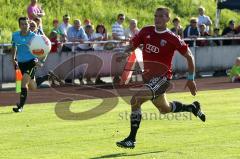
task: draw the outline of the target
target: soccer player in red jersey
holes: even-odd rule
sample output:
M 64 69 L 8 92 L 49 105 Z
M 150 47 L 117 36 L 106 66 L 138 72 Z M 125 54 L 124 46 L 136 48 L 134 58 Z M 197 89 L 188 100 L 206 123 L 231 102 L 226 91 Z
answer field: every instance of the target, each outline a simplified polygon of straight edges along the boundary
M 195 67 L 194 58 L 190 50 L 183 40 L 179 37 L 167 29 L 167 23 L 170 19 L 169 11 L 168 8 L 161 7 L 156 9 L 154 17 L 155 26 L 148 26 L 143 28 L 131 41 L 129 46 L 127 47 L 126 52 L 130 52 L 134 50 L 140 45 L 143 44 L 143 51 L 142 49 L 143 57 L 144 71 L 143 76 L 144 84 L 143 88 L 132 97 L 131 102 L 131 114 L 130 118 L 131 122 L 131 130 L 129 136 L 123 140 L 116 143 L 118 147 L 129 148 L 134 148 L 135 146 L 137 130 L 139 128 L 142 116 L 141 113 L 141 106 L 145 101 L 151 100 L 158 110 L 163 114 L 169 113 L 186 112 L 192 112 L 195 116 L 200 118 L 204 122 L 206 119 L 205 115 L 201 110 L 200 103 L 196 101 L 191 104 L 184 104 L 178 101 L 168 102 L 166 96 L 166 91 L 170 85 L 170 81 L 172 77 L 172 68 L 171 64 L 175 49 L 178 50 L 181 55 L 186 58 L 188 66 L 188 72 L 187 81 L 185 87 L 188 87 L 192 95 L 195 96 L 197 91 L 196 84 L 194 79 L 195 71 Z

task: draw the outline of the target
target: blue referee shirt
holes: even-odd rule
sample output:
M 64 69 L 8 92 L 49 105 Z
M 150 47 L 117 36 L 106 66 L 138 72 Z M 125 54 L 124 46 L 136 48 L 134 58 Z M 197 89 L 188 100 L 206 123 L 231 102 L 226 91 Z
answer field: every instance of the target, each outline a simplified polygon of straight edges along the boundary
M 26 34 L 25 36 L 21 35 L 20 31 L 19 31 L 12 33 L 12 43 L 13 47 L 16 47 L 17 51 L 17 61 L 20 62 L 26 62 L 31 60 L 35 58 L 36 58 L 31 52 L 29 48 L 29 44 L 31 39 L 35 36 L 35 33 L 34 33 L 30 31 L 27 36 Z

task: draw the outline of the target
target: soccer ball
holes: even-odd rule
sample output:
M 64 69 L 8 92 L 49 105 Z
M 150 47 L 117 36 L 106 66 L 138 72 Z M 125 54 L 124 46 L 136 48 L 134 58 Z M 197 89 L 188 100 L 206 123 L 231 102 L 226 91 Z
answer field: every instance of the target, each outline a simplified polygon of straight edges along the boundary
M 42 35 L 37 35 L 33 37 L 30 42 L 29 46 L 31 53 L 35 56 L 39 58 L 46 57 L 46 55 L 50 52 L 51 48 L 51 42 L 46 36 Z

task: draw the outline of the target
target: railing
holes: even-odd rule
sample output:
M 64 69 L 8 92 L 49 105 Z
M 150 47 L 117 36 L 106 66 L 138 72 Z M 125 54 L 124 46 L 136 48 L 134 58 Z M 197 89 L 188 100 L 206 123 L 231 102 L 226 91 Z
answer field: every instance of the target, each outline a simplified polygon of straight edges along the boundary
M 238 36 L 234 37 L 208 37 L 192 38 L 184 38 L 183 40 L 187 42 L 188 42 L 192 41 L 193 43 L 193 47 L 196 47 L 197 45 L 197 41 L 210 41 L 219 40 L 220 42 L 220 46 L 224 45 L 223 44 L 222 41 L 227 40 L 240 40 L 240 37 Z M 115 40 L 110 40 L 106 41 L 86 41 L 82 43 L 78 42 L 66 42 L 62 44 L 65 45 L 72 45 L 72 49 L 74 49 L 71 51 L 74 51 L 75 47 L 80 44 L 92 44 L 90 45 L 99 44 L 104 44 L 111 43 L 116 44 L 127 43 L 130 41 L 126 40 L 121 40 L 123 41 Z M 3 49 L 4 47 L 8 47 L 12 45 L 13 44 L 7 43 L 3 43 L 5 44 L 0 44 L 0 54 L 3 53 Z

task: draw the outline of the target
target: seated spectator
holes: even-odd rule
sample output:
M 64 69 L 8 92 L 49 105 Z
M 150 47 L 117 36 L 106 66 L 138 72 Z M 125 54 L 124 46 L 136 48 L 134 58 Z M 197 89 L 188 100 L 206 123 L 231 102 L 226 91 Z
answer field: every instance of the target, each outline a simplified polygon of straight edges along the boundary
M 125 31 L 125 37 L 126 39 L 130 39 L 134 37 L 135 35 L 139 33 L 139 28 L 137 26 L 137 20 L 135 19 L 131 19 L 129 22 L 129 29 L 128 27 Z
M 83 28 L 82 26 L 81 28 L 81 21 L 77 19 L 75 20 L 74 21 L 74 25 L 67 30 L 67 37 L 68 41 L 73 42 L 78 42 L 83 43 L 83 42 L 88 40 L 87 36 L 84 29 Z
M 102 38 L 102 36 L 99 36 L 99 33 L 98 35 L 94 33 L 94 30 L 92 25 L 88 25 L 85 27 L 85 31 L 88 37 L 89 41 L 94 41 L 103 39 Z M 105 82 L 100 79 L 100 76 L 97 76 L 95 81 L 95 84 L 105 84 Z M 87 84 L 89 85 L 94 84 L 93 82 L 92 82 L 90 77 L 86 77 Z M 81 80 L 80 83 L 82 83 Z
M 60 51 L 62 46 L 61 42 L 58 41 L 58 33 L 56 31 L 52 31 L 50 34 L 49 38 L 52 43 L 51 50 L 50 52 L 53 53 L 55 53 L 59 51 L 59 49 Z
M 222 36 L 227 37 L 231 37 L 236 36 L 234 35 L 238 32 L 234 29 L 235 25 L 235 22 L 232 20 L 230 20 L 228 24 L 228 27 L 226 27 L 223 29 Z M 233 41 L 231 40 L 224 40 L 223 43 L 223 45 L 231 45 Z
M 209 36 L 208 32 L 206 30 L 206 25 L 205 24 L 201 24 L 199 30 L 200 28 L 200 35 L 201 37 L 205 37 Z M 197 45 L 200 46 L 205 46 L 209 45 L 209 42 L 206 40 L 199 40 L 198 42 L 197 40 Z
M 183 37 L 183 29 L 181 25 L 180 24 L 180 18 L 177 17 L 173 19 L 173 22 L 172 20 L 174 27 L 170 30 L 177 35 L 179 35 L 182 39 Z
M 31 0 L 31 4 L 29 5 L 27 9 L 28 17 L 31 21 L 32 20 L 36 18 L 40 18 L 44 16 L 45 14 L 43 10 L 39 4 L 37 4 L 37 0 Z
M 41 18 L 35 18 L 34 21 L 35 21 L 37 25 L 37 29 L 36 34 L 41 35 L 45 35 L 43 31 L 41 24 L 40 26 L 41 22 Z
M 234 64 L 229 73 L 229 77 L 232 83 L 233 82 L 240 82 L 240 58 L 239 56 L 236 60 L 235 64 Z
M 219 28 L 215 28 L 213 29 L 213 33 L 212 37 L 220 37 L 220 35 L 219 30 L 220 32 Z M 212 45 L 215 46 L 220 46 L 221 45 L 221 41 L 219 40 L 213 40 L 213 41 Z
M 210 36 L 211 32 L 211 28 L 212 22 L 209 16 L 208 16 L 204 14 L 205 12 L 205 8 L 203 7 L 199 7 L 198 9 L 199 13 L 198 20 L 198 26 L 200 30 L 200 25 L 205 24 L 206 28 L 206 31 Z
M 108 36 L 107 31 L 104 25 L 103 24 L 99 24 L 98 26 L 97 24 L 96 31 L 97 36 L 101 36 L 103 38 L 101 40 L 105 41 L 108 40 Z
M 29 27 L 30 31 L 34 32 L 36 35 L 37 31 L 37 23 L 35 21 L 31 20 L 30 19 Z
M 86 33 L 85 32 L 85 31 L 81 25 L 81 21 L 79 19 L 75 19 L 74 21 L 74 25 L 67 30 L 67 40 L 70 42 L 76 42 L 83 43 L 84 41 L 88 41 L 88 38 Z M 78 44 L 77 50 L 80 51 L 85 50 L 85 51 L 90 49 L 88 45 L 89 44 L 80 44 L 79 46 Z M 71 45 L 65 45 L 70 48 L 73 46 Z
M 184 33 L 184 38 L 197 38 L 201 35 L 200 34 L 197 27 L 198 26 L 197 23 L 197 19 L 195 18 L 191 18 L 190 23 L 190 25 L 185 28 Z M 187 44 L 189 44 L 189 46 L 193 46 L 193 41 L 186 41 Z
M 123 29 L 122 23 L 123 23 L 125 19 L 125 15 L 123 14 L 118 14 L 117 19 L 117 20 L 112 26 L 112 36 L 113 40 L 124 40 L 125 38 L 124 31 L 124 27 Z
M 94 30 L 92 25 L 86 25 L 85 27 L 85 31 L 87 35 L 89 41 L 100 41 L 102 38 L 102 36 L 98 34 L 96 34 L 95 35 Z

